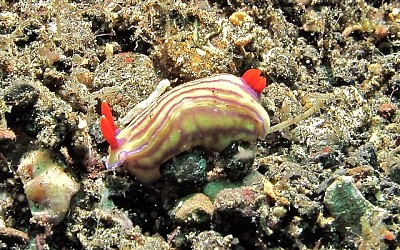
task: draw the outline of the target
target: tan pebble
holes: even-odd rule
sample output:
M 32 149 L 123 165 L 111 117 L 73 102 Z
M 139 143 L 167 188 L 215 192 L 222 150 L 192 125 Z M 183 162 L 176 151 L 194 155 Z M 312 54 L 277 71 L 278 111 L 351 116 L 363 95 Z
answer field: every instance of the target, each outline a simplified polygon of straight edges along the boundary
M 249 22 L 253 20 L 247 13 L 242 11 L 237 11 L 239 12 L 234 12 L 229 18 L 229 20 L 232 24 L 236 26 L 240 26 L 245 22 Z
M 385 38 L 388 34 L 389 30 L 388 27 L 384 26 L 380 26 L 382 25 L 375 27 L 375 36 L 380 39 Z
M 274 186 L 270 181 L 266 180 L 264 182 L 263 189 L 264 193 L 268 196 L 274 200 L 276 200 L 276 193 L 274 191 Z
M 14 132 L 11 130 L 5 129 L 7 128 L 1 128 L 0 126 L 0 141 L 14 141 L 16 140 L 16 136 Z

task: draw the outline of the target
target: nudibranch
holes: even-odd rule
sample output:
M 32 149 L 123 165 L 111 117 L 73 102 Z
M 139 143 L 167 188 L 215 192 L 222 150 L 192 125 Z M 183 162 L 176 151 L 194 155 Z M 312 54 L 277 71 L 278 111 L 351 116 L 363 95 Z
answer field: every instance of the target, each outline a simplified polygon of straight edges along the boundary
M 257 69 L 248 69 L 241 78 L 230 74 L 222 74 L 192 81 L 178 86 L 160 96 L 157 100 L 142 110 L 123 130 L 119 130 L 115 124 L 109 107 L 106 102 L 102 102 L 100 124 L 103 135 L 109 145 L 109 154 L 105 164 L 107 169 L 111 170 L 123 165 L 127 170 L 133 174 L 143 183 L 152 183 L 160 177 L 159 166 L 174 156 L 196 146 L 200 146 L 217 151 L 221 151 L 236 140 L 249 141 L 254 141 L 258 138 L 262 139 L 271 132 L 269 116 L 266 111 L 259 103 L 260 94 L 266 86 L 266 79 L 261 76 L 261 71 Z M 275 131 L 283 127 L 278 127 Z

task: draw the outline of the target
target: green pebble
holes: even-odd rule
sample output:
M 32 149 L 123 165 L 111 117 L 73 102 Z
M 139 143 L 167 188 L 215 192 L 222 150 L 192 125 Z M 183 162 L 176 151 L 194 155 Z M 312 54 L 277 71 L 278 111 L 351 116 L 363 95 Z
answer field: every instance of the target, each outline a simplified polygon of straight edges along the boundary
M 241 184 L 239 183 L 233 183 L 228 180 L 223 179 L 208 183 L 204 188 L 203 193 L 208 196 L 211 200 L 215 200 L 216 197 L 219 192 L 225 189 L 230 188 L 236 188 L 241 186 Z

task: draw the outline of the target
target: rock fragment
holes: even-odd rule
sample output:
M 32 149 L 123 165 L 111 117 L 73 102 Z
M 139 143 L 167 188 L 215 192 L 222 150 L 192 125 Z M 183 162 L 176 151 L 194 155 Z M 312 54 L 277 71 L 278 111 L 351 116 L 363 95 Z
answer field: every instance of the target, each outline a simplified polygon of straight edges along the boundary
M 365 231 L 365 225 L 369 225 L 378 223 L 373 218 L 377 216 L 365 216 L 371 214 L 379 215 L 380 220 L 379 223 L 382 224 L 382 220 L 387 216 L 385 210 L 375 206 L 365 199 L 361 192 L 356 187 L 353 181 L 353 178 L 348 176 L 339 176 L 326 190 L 324 201 L 330 213 L 335 219 L 334 224 L 339 231 L 345 234 L 349 231 L 356 235 L 362 235 Z
M 50 151 L 40 150 L 36 150 L 30 152 L 22 159 L 17 171 L 17 173 L 23 182 L 26 195 L 32 215 L 31 222 L 36 223 L 48 229 L 55 225 L 60 223 L 64 218 L 69 208 L 71 198 L 79 189 L 79 185 L 70 175 L 65 172 L 63 167 L 56 163 L 50 158 L 51 154 Z
M 179 223 L 189 224 L 206 222 L 210 220 L 213 212 L 213 205 L 210 199 L 205 195 L 201 193 L 196 193 L 198 194 L 191 195 L 178 202 L 177 204 L 171 212 L 171 216 Z

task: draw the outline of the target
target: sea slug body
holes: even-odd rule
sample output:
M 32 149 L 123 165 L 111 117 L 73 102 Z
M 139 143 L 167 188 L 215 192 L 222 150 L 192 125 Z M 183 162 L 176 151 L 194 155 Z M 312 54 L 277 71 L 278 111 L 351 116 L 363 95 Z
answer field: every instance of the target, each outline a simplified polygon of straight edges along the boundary
M 254 141 L 258 138 L 263 138 L 269 133 L 270 125 L 269 116 L 259 102 L 260 94 L 266 85 L 266 79 L 260 76 L 261 71 L 254 69 L 250 69 L 240 78 L 230 74 L 223 74 L 196 80 L 180 85 L 165 93 L 154 102 L 147 107 L 132 120 L 127 127 L 120 131 L 115 125 L 108 105 L 103 101 L 102 106 L 102 117 L 100 121 L 103 134 L 110 146 L 106 165 L 107 169 L 111 170 L 124 164 L 125 168 L 132 173 L 143 183 L 152 183 L 160 177 L 159 166 L 170 158 L 191 148 L 200 145 L 212 150 L 221 151 L 235 140 Z

